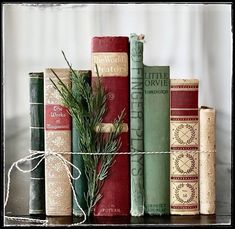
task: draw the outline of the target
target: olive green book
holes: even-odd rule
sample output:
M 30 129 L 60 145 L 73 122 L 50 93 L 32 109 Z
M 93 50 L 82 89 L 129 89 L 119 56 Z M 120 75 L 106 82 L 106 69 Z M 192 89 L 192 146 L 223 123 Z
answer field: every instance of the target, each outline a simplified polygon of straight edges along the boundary
M 164 153 L 170 151 L 170 97 L 170 70 L 169 66 L 144 66 L 144 148 L 145 152 L 144 159 L 144 176 L 145 198 L 145 213 L 151 215 L 162 215 L 171 213 L 170 212 L 170 159 L 169 153 Z M 147 152 L 153 152 L 151 154 Z
M 137 152 L 144 152 L 143 120 L 143 98 L 143 82 L 144 84 L 143 75 L 143 68 L 144 70 L 143 61 L 143 42 L 144 36 L 142 35 L 131 34 L 130 39 L 130 148 L 132 153 L 130 158 L 131 172 L 131 212 L 130 212 L 132 216 L 142 216 L 144 213 L 144 195 L 143 166 L 143 154 L 134 154 Z

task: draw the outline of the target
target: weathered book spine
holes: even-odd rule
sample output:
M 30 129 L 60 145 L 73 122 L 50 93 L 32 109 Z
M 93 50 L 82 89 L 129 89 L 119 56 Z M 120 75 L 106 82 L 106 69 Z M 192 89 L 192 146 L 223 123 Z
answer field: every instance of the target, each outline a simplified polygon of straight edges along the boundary
M 118 152 L 129 152 L 129 83 L 129 37 L 94 37 L 92 41 L 92 82 L 96 82 L 97 78 L 95 64 L 97 64 L 98 70 L 101 77 L 101 82 L 104 86 L 107 93 L 107 111 L 103 118 L 103 126 L 109 126 L 121 113 L 125 108 L 124 127 L 120 136 L 121 146 Z M 130 215 L 130 156 L 127 154 L 115 155 L 115 162 L 112 166 L 101 190 L 102 197 L 95 206 L 94 211 L 94 216 L 101 216 Z
M 199 142 L 198 103 L 198 80 L 194 79 L 171 79 L 170 116 L 170 142 L 171 146 L 170 163 L 170 194 L 171 214 L 182 215 L 194 215 L 199 213 L 199 192 L 198 187 L 199 177 L 199 165 L 198 158 Z
M 72 152 L 76 153 L 72 155 L 72 159 L 73 165 L 77 166 L 79 169 L 81 173 L 80 177 L 78 180 L 74 180 L 74 186 L 76 194 L 76 197 L 81 208 L 86 212 L 87 210 L 87 204 L 85 199 L 84 196 L 87 191 L 87 181 L 84 168 L 84 162 L 81 154 L 76 154 L 77 153 L 81 152 L 80 151 L 79 140 L 79 131 L 76 126 L 75 120 L 72 117 Z M 82 70 L 78 70 L 80 71 L 76 71 L 77 77 L 81 77 L 85 80 L 90 84 L 91 82 L 91 71 L 87 70 L 88 71 Z M 79 207 L 77 205 L 73 196 L 73 214 L 77 216 L 82 216 L 83 214 Z M 75 97 L 76 93 L 77 90 L 76 85 L 72 84 L 72 91 Z M 75 178 L 79 175 L 77 171 L 73 167 L 73 174 Z
M 30 115 L 31 123 L 30 130 L 31 146 L 31 150 L 40 151 L 44 151 L 44 100 L 43 85 L 44 77 L 43 72 L 35 72 L 29 73 L 30 87 Z M 30 183 L 30 187 L 29 208 L 29 214 L 45 214 L 45 181 L 44 164 L 44 160 L 37 166 L 41 158 L 31 160 L 31 168 L 38 167 L 31 172 Z
M 215 128 L 216 120 L 216 114 L 215 109 L 207 107 L 201 107 L 199 121 L 200 119 L 200 157 L 199 155 L 200 167 L 199 169 L 200 173 L 199 179 L 200 191 L 200 214 L 215 214 L 216 206 L 216 190 L 215 186 L 216 166 L 216 156 L 215 149 L 216 151 L 215 136 L 216 132 Z
M 169 119 L 169 113 L 170 99 L 169 95 L 170 91 L 170 73 L 169 66 L 144 66 L 144 146 L 145 152 L 169 152 L 170 150 L 169 132 L 170 128 Z M 145 198 L 145 214 L 156 215 L 169 214 L 170 210 L 169 201 L 170 197 L 169 188 L 169 153 L 160 153 L 154 154 L 144 155 L 144 176 Z
M 62 99 L 59 93 L 50 80 L 50 77 L 56 84 L 58 81 L 50 68 L 45 70 L 44 91 L 44 101 L 45 133 L 45 151 L 60 154 L 65 160 L 71 161 L 71 154 L 67 153 L 71 151 L 71 117 L 67 108 L 62 103 Z M 69 179 L 65 165 L 58 156 L 49 154 L 45 159 L 45 186 L 46 208 L 46 215 L 51 216 L 64 216 L 72 214 L 72 203 L 71 188 Z M 54 70 L 57 75 L 66 85 L 71 86 L 70 73 L 70 69 L 61 69 L 55 68 Z M 70 170 L 72 168 L 66 167 Z
M 138 36 L 135 34 L 131 34 L 130 39 L 130 148 L 132 153 L 144 151 L 143 128 L 143 65 L 143 35 Z M 132 154 L 131 157 L 131 213 L 132 216 L 142 216 L 144 213 L 144 192 L 143 169 L 143 155 L 139 154 Z

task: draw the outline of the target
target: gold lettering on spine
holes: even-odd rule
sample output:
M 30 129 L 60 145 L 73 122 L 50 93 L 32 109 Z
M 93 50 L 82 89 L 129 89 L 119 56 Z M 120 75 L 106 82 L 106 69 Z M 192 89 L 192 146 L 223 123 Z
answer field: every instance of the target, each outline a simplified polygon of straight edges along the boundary
M 93 76 L 97 76 L 95 65 L 96 64 L 97 64 L 99 75 L 105 77 L 110 77 L 114 76 L 127 77 L 128 75 L 128 56 L 126 52 L 100 52 L 96 53 L 94 52 L 92 56 L 92 67 L 93 65 L 92 74 Z

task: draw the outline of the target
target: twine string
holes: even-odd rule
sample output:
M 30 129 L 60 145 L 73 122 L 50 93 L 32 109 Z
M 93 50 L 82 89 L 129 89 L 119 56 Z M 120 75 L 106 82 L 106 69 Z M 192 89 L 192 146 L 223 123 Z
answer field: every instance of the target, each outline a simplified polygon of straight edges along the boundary
M 42 227 L 43 226 L 44 226 L 48 224 L 48 220 L 43 220 L 30 218 L 22 217 L 5 216 L 4 216 L 4 218 L 9 220 L 22 222 L 29 221 L 27 222 L 40 223 Z
M 79 168 L 62 156 L 67 154 L 74 155 L 80 154 L 81 155 L 85 154 L 88 155 L 102 155 L 100 154 L 107 155 L 111 154 L 124 155 L 137 155 L 160 154 L 169 154 L 181 152 L 188 153 L 186 152 L 193 153 L 214 153 L 217 151 L 199 151 L 187 150 L 189 151 L 184 150 L 168 151 L 156 152 L 152 151 L 146 152 L 111 152 L 113 153 L 101 152 L 97 153 L 97 152 L 60 152 L 58 153 L 50 151 L 41 151 L 29 150 L 30 154 L 14 162 L 9 169 L 7 176 L 8 178 L 7 185 L 6 196 L 4 204 L 5 209 L 9 199 L 11 179 L 11 172 L 15 166 L 20 172 L 25 173 L 29 173 L 35 170 L 41 163 L 45 158 L 51 155 L 56 156 L 62 163 L 66 170 L 66 173 L 68 177 L 69 183 L 71 187 L 74 199 L 77 206 L 81 211 L 84 219 L 80 222 L 71 224 L 68 226 L 74 226 L 79 225 L 85 222 L 87 218 L 86 214 L 78 202 L 75 190 L 71 181 L 72 180 L 77 180 L 81 177 L 81 172 Z M 24 217 L 17 217 L 5 216 L 4 215 L 5 219 L 19 221 L 27 221 L 31 222 L 40 223 L 43 225 L 48 225 L 48 219 L 44 220 L 28 218 Z M 35 166 L 30 169 L 25 169 L 20 167 L 20 164 L 26 162 L 30 162 L 34 160 L 40 158 L 40 159 Z M 71 173 L 70 166 L 74 168 L 78 173 L 77 177 Z
M 142 151 L 130 152 L 78 152 L 80 151 L 76 152 L 65 151 L 58 153 L 61 155 L 65 154 L 74 155 L 114 155 L 112 154 L 121 155 L 140 155 L 157 154 L 171 154 L 183 152 L 184 153 L 214 153 L 217 151 L 208 151 L 190 150 L 174 150 L 170 151 L 158 151 L 160 152 L 152 151 L 146 151 L 140 152 Z M 45 153 L 48 151 L 36 151 L 39 152 Z M 54 152 L 50 153 L 53 154 L 53 153 Z
M 7 177 L 8 177 L 7 185 L 6 196 L 4 204 L 4 208 L 6 208 L 9 198 L 11 179 L 11 173 L 14 167 L 15 167 L 20 171 L 23 173 L 28 173 L 34 171 L 40 164 L 44 159 L 50 155 L 56 156 L 62 163 L 66 170 L 66 174 L 67 174 L 72 191 L 75 202 L 78 207 L 81 211 L 84 217 L 84 219 L 80 222 L 72 224 L 70 225 L 73 226 L 80 225 L 86 221 L 86 214 L 79 204 L 77 198 L 75 190 L 71 181 L 72 180 L 77 180 L 81 177 L 81 173 L 80 169 L 65 158 L 59 153 L 54 152 L 50 151 L 34 151 L 30 150 L 31 154 L 24 157 L 14 162 L 9 169 Z M 48 220 L 32 219 L 33 218 L 22 217 L 4 216 L 5 219 L 19 221 L 25 221 L 39 223 L 43 223 L 41 224 L 46 225 L 48 224 Z M 19 164 L 30 161 L 32 161 L 39 158 L 41 158 L 37 163 L 35 166 L 30 169 L 24 169 L 19 166 Z M 78 174 L 75 178 L 68 167 L 72 166 L 75 170 L 77 170 Z

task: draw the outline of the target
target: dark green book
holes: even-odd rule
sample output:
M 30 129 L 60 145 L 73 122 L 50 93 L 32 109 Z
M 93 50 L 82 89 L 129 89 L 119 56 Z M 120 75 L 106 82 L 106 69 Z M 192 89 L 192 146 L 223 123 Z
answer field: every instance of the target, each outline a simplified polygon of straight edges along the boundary
M 87 210 L 87 204 L 85 198 L 85 194 L 87 191 L 87 181 L 84 168 L 84 164 L 83 159 L 81 154 L 74 154 L 72 156 L 72 161 L 74 165 L 78 167 L 81 172 L 80 178 L 78 180 L 74 180 L 74 186 L 76 194 L 76 197 L 81 208 L 86 212 Z M 72 152 L 76 153 L 80 152 L 79 141 L 79 131 L 76 127 L 75 121 L 72 117 Z M 90 85 L 91 81 L 91 71 L 87 70 L 78 70 L 80 71 L 76 71 L 77 76 L 82 78 L 86 80 Z M 77 205 L 73 196 L 73 214 L 77 216 L 82 216 L 83 214 L 79 207 Z M 76 92 L 76 88 L 75 85 L 72 84 L 72 90 L 75 96 Z M 75 177 L 78 176 L 78 171 L 73 168 L 73 174 Z
M 170 113 L 169 115 L 170 107 L 170 77 L 169 66 L 144 66 L 144 146 L 145 152 L 170 152 Z M 168 153 L 161 154 L 144 154 L 144 174 L 145 196 L 145 214 L 155 215 L 170 214 L 170 208 L 169 204 L 170 200 L 170 160 L 169 162 L 170 157 Z
M 43 72 L 36 72 L 32 73 L 29 73 L 30 94 L 30 113 L 31 125 L 30 130 L 31 146 L 31 150 L 40 151 L 44 151 L 44 103 L 43 84 L 44 78 Z M 44 159 L 38 166 L 38 167 L 31 172 L 30 184 L 29 207 L 29 214 L 45 214 L 45 186 L 44 163 Z M 31 160 L 31 168 L 34 168 L 38 163 L 41 158 L 37 159 Z
M 130 158 L 131 160 L 130 164 L 131 166 L 131 212 L 130 212 L 132 216 L 140 216 L 144 214 L 144 193 L 143 166 L 144 162 L 143 158 L 143 154 L 133 154 L 136 152 L 143 152 L 144 150 L 143 121 L 144 123 L 143 114 L 144 107 L 143 103 L 144 101 L 143 94 L 143 82 L 144 84 L 143 76 L 144 78 L 143 72 L 144 68 L 143 63 L 143 43 L 144 35 L 137 36 L 136 34 L 131 34 L 130 37 L 130 148 L 133 153 Z

